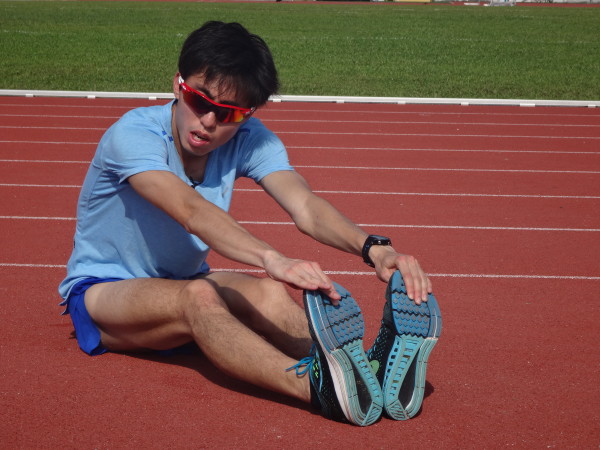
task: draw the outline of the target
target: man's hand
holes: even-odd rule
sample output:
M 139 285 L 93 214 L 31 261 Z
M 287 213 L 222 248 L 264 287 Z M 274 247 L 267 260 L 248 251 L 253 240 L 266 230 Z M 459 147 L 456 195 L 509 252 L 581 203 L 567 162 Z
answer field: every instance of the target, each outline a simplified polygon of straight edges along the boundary
M 328 202 L 322 198 L 315 195 L 305 180 L 295 171 L 280 171 L 269 174 L 261 180 L 260 184 L 286 211 L 294 221 L 299 229 L 319 242 L 352 254 L 359 255 L 367 234 L 338 211 Z M 397 253 L 390 246 L 372 246 L 368 254 L 374 263 L 378 277 L 383 281 L 387 283 L 395 270 L 400 270 L 406 285 L 408 296 L 418 304 L 427 300 L 428 293 L 432 292 L 432 286 L 427 276 L 422 270 L 414 257 Z M 333 289 L 328 278 L 323 274 L 321 279 L 326 280 L 327 288 L 321 288 L 325 293 L 332 292 L 327 289 Z M 322 274 L 320 268 L 316 265 L 317 269 L 310 269 Z M 271 275 L 274 279 L 280 279 Z
M 288 258 L 276 252 L 271 252 L 265 260 L 265 271 L 271 278 L 277 281 L 283 282 L 297 289 L 320 290 L 331 299 L 333 304 L 337 305 L 341 297 L 334 287 L 333 283 L 321 269 L 318 263 L 295 259 Z
M 394 272 L 399 270 L 403 278 L 407 291 L 407 295 L 417 304 L 421 304 L 422 301 L 427 301 L 428 293 L 432 293 L 432 283 L 419 265 L 417 259 L 412 256 L 402 254 L 395 252 L 391 247 L 375 246 L 370 249 L 369 254 L 375 265 L 377 276 L 383 281 L 387 283 Z

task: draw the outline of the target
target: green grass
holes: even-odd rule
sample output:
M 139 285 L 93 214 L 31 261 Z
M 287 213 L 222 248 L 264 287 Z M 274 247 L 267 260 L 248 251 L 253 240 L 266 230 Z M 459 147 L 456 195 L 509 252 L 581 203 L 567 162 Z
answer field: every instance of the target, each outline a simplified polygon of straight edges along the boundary
M 600 8 L 550 8 L 536 7 L 490 8 L 428 4 L 402 5 L 386 3 L 361 3 L 351 4 L 321 3 L 303 4 L 266 2 L 236 3 L 0 1 L 0 89 L 33 89 L 168 92 L 176 66 L 179 48 L 187 34 L 207 20 L 238 21 L 265 39 L 273 51 L 282 82 L 281 94 L 554 99 L 600 99 Z

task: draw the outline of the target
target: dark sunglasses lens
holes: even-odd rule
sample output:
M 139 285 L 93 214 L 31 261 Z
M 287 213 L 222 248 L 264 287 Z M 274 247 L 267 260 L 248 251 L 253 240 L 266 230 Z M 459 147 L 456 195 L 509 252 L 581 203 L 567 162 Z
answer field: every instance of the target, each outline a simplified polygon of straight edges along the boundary
M 211 109 L 211 105 L 204 99 L 200 96 L 192 92 L 187 90 L 183 90 L 183 94 L 185 102 L 198 114 L 202 115 L 208 113 Z
M 201 96 L 193 92 L 187 90 L 183 90 L 184 95 L 184 99 L 194 110 L 197 114 L 202 115 L 212 111 L 215 113 L 216 120 L 222 123 L 227 123 L 231 121 L 231 118 L 235 116 L 234 111 L 227 108 L 220 107 L 212 104 Z
M 221 107 L 216 106 L 215 105 L 213 110 L 215 114 L 217 120 L 222 123 L 226 123 L 229 122 L 229 110 L 226 109 Z

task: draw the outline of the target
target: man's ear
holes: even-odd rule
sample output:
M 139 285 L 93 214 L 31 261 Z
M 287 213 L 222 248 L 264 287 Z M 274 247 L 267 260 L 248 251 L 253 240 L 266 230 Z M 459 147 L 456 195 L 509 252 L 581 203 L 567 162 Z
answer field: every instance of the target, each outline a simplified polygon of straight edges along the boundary
M 173 80 L 173 91 L 175 98 L 175 99 L 179 100 L 180 88 L 179 80 L 180 74 L 181 73 L 177 72 L 174 77 Z

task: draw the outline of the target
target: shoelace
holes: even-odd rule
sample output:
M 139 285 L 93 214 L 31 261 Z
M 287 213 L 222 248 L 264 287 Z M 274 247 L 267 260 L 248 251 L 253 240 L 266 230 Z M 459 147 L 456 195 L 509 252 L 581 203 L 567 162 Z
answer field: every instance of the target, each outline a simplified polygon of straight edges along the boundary
M 294 365 L 286 369 L 286 373 L 292 370 L 295 370 L 297 376 L 301 376 L 308 372 L 315 360 L 316 352 L 316 347 L 314 342 L 310 350 L 309 356 L 305 357 L 300 360 Z

